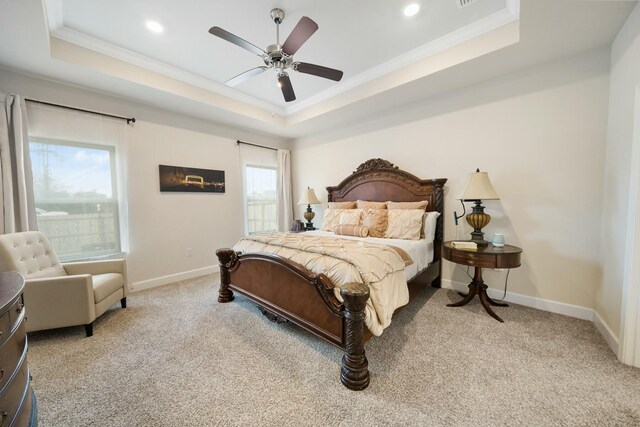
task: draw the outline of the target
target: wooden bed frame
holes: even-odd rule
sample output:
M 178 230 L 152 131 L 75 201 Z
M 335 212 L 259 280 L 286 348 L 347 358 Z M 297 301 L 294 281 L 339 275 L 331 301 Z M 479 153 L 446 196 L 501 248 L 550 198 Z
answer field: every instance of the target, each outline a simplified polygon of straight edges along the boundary
M 225 304 L 234 300 L 234 291 L 243 295 L 257 304 L 261 312 L 271 321 L 279 323 L 290 321 L 344 350 L 341 366 L 341 382 L 351 390 L 362 390 L 369 385 L 368 361 L 365 356 L 364 344 L 372 335 L 364 325 L 364 311 L 369 295 L 368 287 L 364 284 L 350 283 L 343 285 L 340 291 L 344 303 L 339 302 L 333 292 L 334 284 L 323 274 L 315 274 L 301 265 L 279 256 L 265 253 L 242 253 L 226 248 L 216 250 L 220 265 L 220 285 L 218 301 Z M 429 200 L 427 211 L 437 211 L 441 213 L 438 219 L 434 244 L 434 258 L 431 264 L 409 282 L 410 299 L 424 286 L 440 287 L 441 273 L 441 245 L 443 238 L 444 185 L 447 179 L 422 180 L 382 159 L 371 159 L 361 165 L 336 187 L 327 187 L 329 201 L 392 201 L 405 202 Z

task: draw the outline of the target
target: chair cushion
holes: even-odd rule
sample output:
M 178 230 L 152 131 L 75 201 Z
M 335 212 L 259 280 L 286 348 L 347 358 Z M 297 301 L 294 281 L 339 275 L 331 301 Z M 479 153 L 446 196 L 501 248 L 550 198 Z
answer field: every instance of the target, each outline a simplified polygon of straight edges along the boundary
M 117 273 L 108 273 L 104 274 L 93 275 L 94 300 L 96 304 L 100 302 L 119 289 L 124 287 L 124 279 L 122 275 Z

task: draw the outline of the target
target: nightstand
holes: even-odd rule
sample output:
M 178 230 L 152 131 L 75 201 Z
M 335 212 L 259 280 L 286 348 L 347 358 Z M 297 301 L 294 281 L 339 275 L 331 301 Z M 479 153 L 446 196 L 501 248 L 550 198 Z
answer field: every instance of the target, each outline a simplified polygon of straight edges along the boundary
M 488 287 L 484 282 L 482 276 L 482 268 L 503 269 L 518 268 L 521 264 L 521 257 L 522 249 L 511 245 L 504 245 L 504 247 L 495 247 L 490 243 L 485 247 L 478 247 L 477 250 L 469 250 L 456 248 L 452 246 L 452 242 L 444 242 L 442 245 L 442 256 L 447 260 L 461 265 L 472 266 L 475 268 L 475 273 L 472 281 L 469 285 L 469 292 L 461 301 L 452 304 L 448 304 L 449 307 L 458 307 L 463 306 L 470 302 L 477 294 L 483 306 L 488 313 L 498 321 L 503 322 L 503 320 L 492 311 L 491 306 L 496 306 L 505 307 L 509 304 L 500 303 L 493 300 L 488 296 L 486 290 Z

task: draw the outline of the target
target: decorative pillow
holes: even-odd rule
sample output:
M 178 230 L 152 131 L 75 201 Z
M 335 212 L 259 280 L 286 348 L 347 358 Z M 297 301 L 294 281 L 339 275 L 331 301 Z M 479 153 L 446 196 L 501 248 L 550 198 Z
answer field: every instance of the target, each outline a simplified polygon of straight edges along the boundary
M 387 209 L 391 210 L 392 209 L 422 209 L 424 212 L 426 209 L 429 201 L 407 202 L 396 202 L 388 201 L 386 203 Z
M 441 213 L 433 211 L 435 212 L 428 212 L 424 214 L 424 225 L 423 230 L 424 238 L 429 242 L 433 242 L 435 239 L 436 228 L 437 224 L 437 220 Z
M 369 236 L 374 237 L 383 237 L 388 225 L 388 210 L 384 209 L 364 209 L 362 215 L 362 225 L 368 227 L 369 231 Z
M 389 238 L 413 240 L 419 240 L 421 235 L 424 212 L 420 209 L 396 209 L 388 211 L 388 226 L 384 236 L 385 238 Z
M 329 231 L 333 232 L 336 226 L 340 224 L 340 218 L 341 214 L 345 212 L 351 211 L 347 209 L 327 209 L 324 213 L 323 222 L 321 230 L 325 231 Z
M 355 209 L 356 207 L 356 202 L 350 201 L 346 202 L 329 202 L 328 205 L 329 209 Z
M 341 225 L 345 224 L 352 225 L 360 225 L 360 222 L 362 214 L 362 210 L 358 209 L 351 209 L 347 210 L 343 210 L 340 216 L 339 223 Z
M 377 202 L 358 200 L 357 203 L 357 208 L 360 209 L 387 209 L 386 204 L 385 202 Z
M 342 235 L 354 236 L 359 237 L 367 237 L 369 234 L 369 230 L 366 226 L 347 224 L 339 224 L 335 229 L 335 234 Z

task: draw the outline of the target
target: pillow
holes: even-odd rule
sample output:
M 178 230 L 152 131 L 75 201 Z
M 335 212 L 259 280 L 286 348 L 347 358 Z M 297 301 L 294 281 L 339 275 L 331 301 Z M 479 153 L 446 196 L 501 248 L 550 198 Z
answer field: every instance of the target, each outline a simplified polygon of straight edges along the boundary
M 358 200 L 357 203 L 357 208 L 360 209 L 387 209 L 386 204 L 385 202 L 375 202 Z
M 383 237 L 388 225 L 388 211 L 385 209 L 364 209 L 362 213 L 362 225 L 369 229 L 369 236 L 374 237 Z
M 346 202 L 329 202 L 328 205 L 329 209 L 355 209 L 356 207 L 356 202 L 350 201 Z
M 423 225 L 422 225 L 424 213 L 421 209 L 394 209 L 388 211 L 388 226 L 384 236 L 385 238 L 389 238 L 413 240 L 419 240 Z
M 424 212 L 426 209 L 429 201 L 407 202 L 396 202 L 388 201 L 386 203 L 387 209 L 422 209 Z
M 361 216 L 363 211 L 359 209 L 345 209 L 340 215 L 339 224 L 341 225 L 345 224 L 352 225 L 360 225 Z
M 324 211 L 323 222 L 321 230 L 325 231 L 329 231 L 333 232 L 336 226 L 340 224 L 340 217 L 342 213 L 351 211 L 347 209 L 328 209 Z
M 433 242 L 435 239 L 436 228 L 437 224 L 437 220 L 441 213 L 433 211 L 435 212 L 428 212 L 424 214 L 424 225 L 423 230 L 424 238 L 429 242 Z
M 354 236 L 359 237 L 367 237 L 369 234 L 369 230 L 367 227 L 359 225 L 343 224 L 339 224 L 335 229 L 335 234 L 342 235 Z

